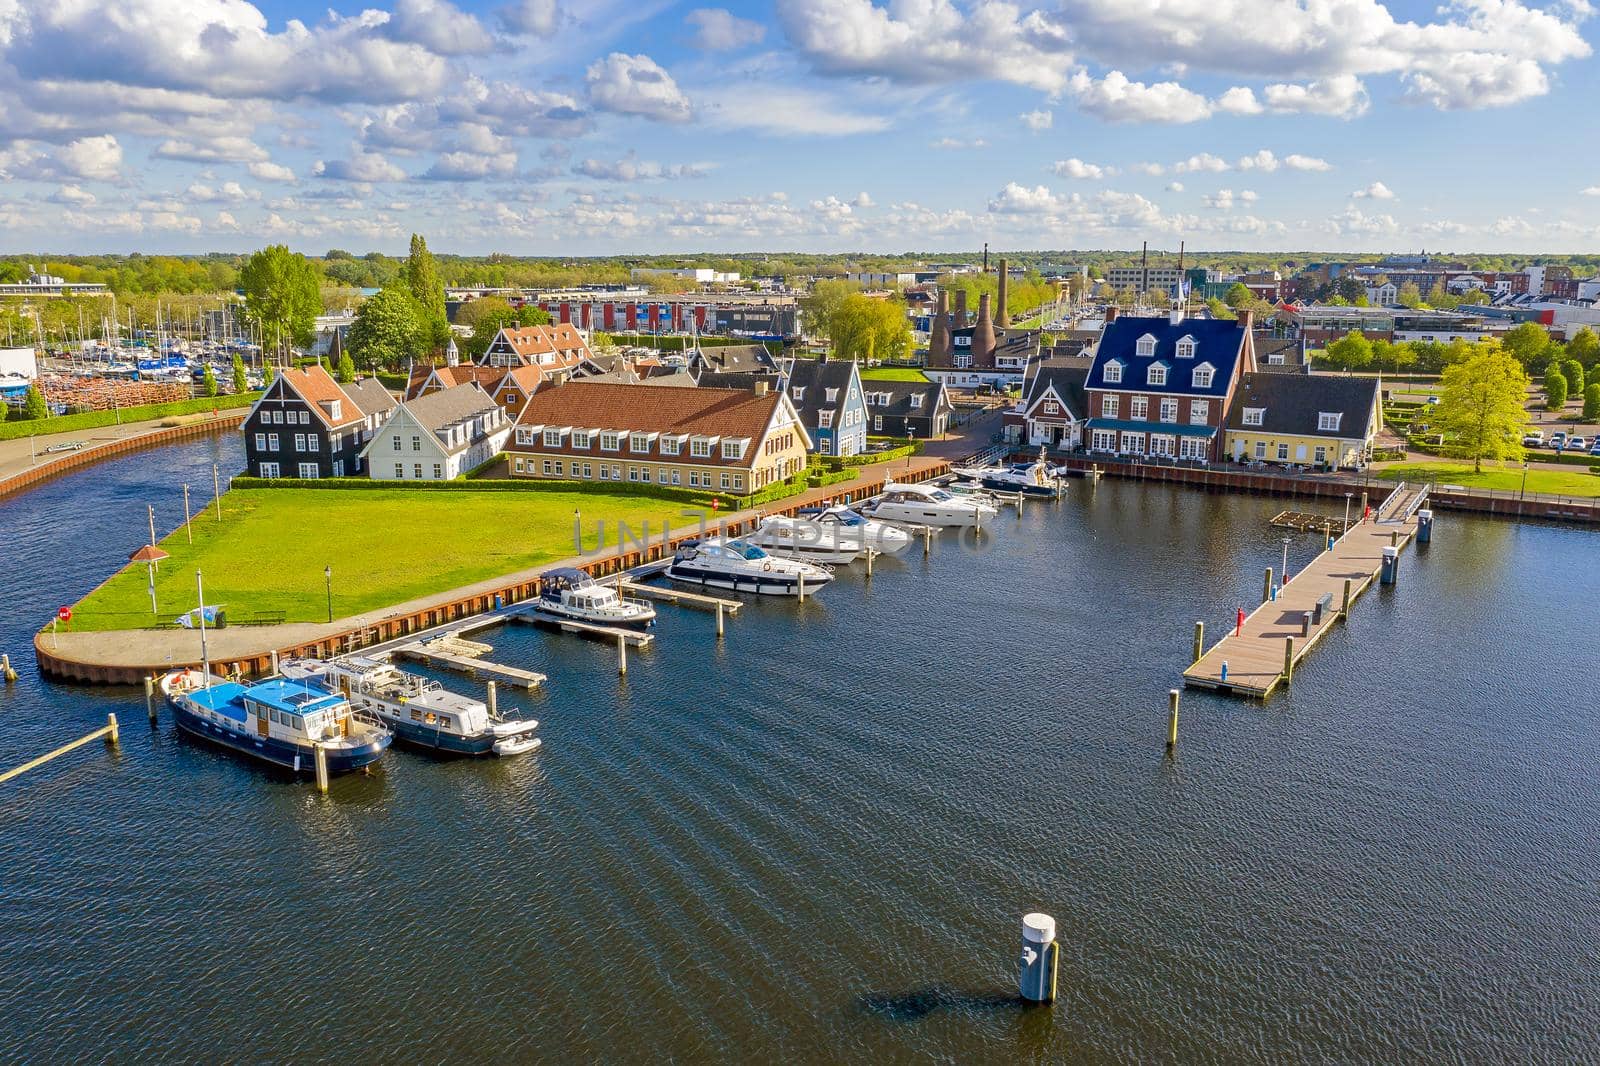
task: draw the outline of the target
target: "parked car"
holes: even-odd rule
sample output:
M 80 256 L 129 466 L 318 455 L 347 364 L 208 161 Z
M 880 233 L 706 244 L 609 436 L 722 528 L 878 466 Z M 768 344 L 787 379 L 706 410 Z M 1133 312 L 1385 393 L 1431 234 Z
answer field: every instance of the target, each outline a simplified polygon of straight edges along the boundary
M 1566 435 L 1564 431 L 1555 431 L 1550 436 L 1547 442 L 1548 447 L 1560 450 L 1565 447 L 1566 441 Z
M 1600 457 L 1600 438 L 1597 438 L 1594 442 L 1590 449 L 1590 456 Z
M 1522 445 L 1525 447 L 1543 447 L 1545 443 L 1544 435 L 1542 431 L 1529 431 L 1522 439 Z
M 1440 397 L 1436 395 L 1429 395 L 1426 400 L 1427 405 L 1438 405 L 1440 402 Z
M 1566 449 L 1580 452 L 1588 449 L 1588 442 L 1582 435 L 1576 435 L 1569 437 L 1566 443 Z

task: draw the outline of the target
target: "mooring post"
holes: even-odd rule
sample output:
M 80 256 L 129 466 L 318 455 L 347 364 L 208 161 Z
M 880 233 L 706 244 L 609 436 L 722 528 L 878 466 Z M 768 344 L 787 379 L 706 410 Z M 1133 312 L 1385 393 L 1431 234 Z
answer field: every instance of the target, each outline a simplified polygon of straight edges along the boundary
M 11 664 L 8 654 L 0 654 L 0 676 L 6 684 L 14 683 L 17 679 L 17 673 Z
M 922 530 L 923 538 L 924 556 L 928 558 L 931 548 L 931 542 L 932 526 L 924 526 Z
M 153 723 L 157 720 L 157 706 L 154 698 L 155 678 L 147 675 L 144 679 L 144 688 L 148 719 Z
M 486 703 L 488 712 L 492 720 L 497 716 L 497 681 L 491 680 L 486 683 Z
M 1017 494 L 1016 508 L 1018 521 L 1022 521 L 1024 501 L 1024 494 L 1020 489 Z
M 108 713 L 107 718 L 107 737 L 110 744 L 113 748 L 119 746 L 120 735 L 118 722 L 115 713 Z
M 724 634 L 724 604 L 719 600 L 716 605 L 716 634 L 719 639 L 723 638 Z
M 617 643 L 619 659 L 619 675 L 624 676 L 627 674 L 627 652 L 625 636 L 619 633 L 617 637 Z
M 1273 580 L 1273 571 L 1271 567 L 1267 567 L 1265 570 L 1262 599 L 1263 604 L 1272 598 Z
M 1416 543 L 1421 545 L 1430 543 L 1434 516 L 1431 509 L 1424 508 L 1417 511 L 1418 524 L 1416 534 Z
M 805 573 L 803 569 L 797 572 L 797 590 L 799 602 L 804 603 L 806 594 L 805 583 Z
M 1204 621 L 1197 621 L 1194 626 L 1193 649 L 1191 664 L 1199 661 L 1203 654 L 1204 634 Z
M 1284 660 L 1283 677 L 1286 682 L 1292 682 L 1293 667 L 1294 639 L 1291 635 L 1285 638 L 1285 651 Z
M 271 674 L 276 677 L 279 672 L 279 654 L 277 650 L 270 651 L 270 664 Z
M 1019 991 L 1022 998 L 1035 1003 L 1050 1003 L 1056 998 L 1057 970 L 1059 947 L 1055 940 L 1055 921 L 1051 916 L 1041 913 L 1030 913 L 1023 917 L 1022 949 L 1019 961 Z
M 1166 751 L 1170 754 L 1175 750 L 1178 734 L 1180 690 L 1174 687 L 1169 692 L 1168 732 L 1166 746 Z
M 329 780 L 326 748 L 320 743 L 315 743 L 314 748 L 314 766 L 316 786 L 318 791 L 325 794 L 329 789 Z
M 1390 545 L 1398 547 L 1399 537 L 1399 531 L 1391 531 L 1391 536 Z
M 1361 496 L 1361 516 L 1358 521 L 1364 521 L 1366 517 L 1369 504 L 1369 494 L 1364 491 Z
M 1345 578 L 1343 588 L 1343 596 L 1342 615 L 1347 617 L 1349 613 L 1351 605 L 1353 588 L 1351 579 Z
M 865 575 L 868 580 L 872 578 L 873 560 L 875 552 L 869 545 L 865 550 L 865 558 L 866 562 Z

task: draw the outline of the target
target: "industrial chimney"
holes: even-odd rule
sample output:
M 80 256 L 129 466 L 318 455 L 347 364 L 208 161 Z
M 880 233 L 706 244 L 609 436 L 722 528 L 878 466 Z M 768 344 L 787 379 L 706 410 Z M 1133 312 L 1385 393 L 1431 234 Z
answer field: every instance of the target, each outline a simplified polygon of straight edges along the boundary
M 937 293 L 930 327 L 929 356 L 942 356 L 948 354 L 951 346 L 950 329 L 948 319 L 948 293 L 941 288 Z
M 953 329 L 961 329 L 967 327 L 967 302 L 966 289 L 957 289 L 955 296 L 955 306 L 953 324 Z
M 1002 256 L 998 261 L 998 324 L 1003 327 L 1011 326 L 1007 298 L 1008 288 L 1008 272 L 1006 259 Z
M 991 365 L 996 345 L 996 337 L 991 312 L 990 295 L 986 293 L 980 295 L 978 317 L 971 340 L 971 354 L 974 367 Z

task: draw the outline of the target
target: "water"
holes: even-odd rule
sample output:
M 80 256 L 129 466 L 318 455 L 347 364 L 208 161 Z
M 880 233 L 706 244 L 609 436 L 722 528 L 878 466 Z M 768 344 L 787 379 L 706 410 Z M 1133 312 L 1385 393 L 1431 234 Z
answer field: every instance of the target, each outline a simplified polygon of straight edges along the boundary
M 1593 533 L 1442 514 L 1432 546 L 1404 554 L 1399 588 L 1372 592 L 1299 670 L 1287 696 L 1262 705 L 1186 693 L 1178 758 L 1164 760 L 1165 706 L 1199 617 L 1216 636 L 1279 558 L 1282 534 L 1265 526 L 1278 501 L 1109 482 L 997 522 L 976 551 L 943 541 L 879 563 L 869 588 L 854 567 L 809 604 L 750 602 L 716 645 L 711 616 L 666 607 L 655 647 L 633 653 L 623 682 L 611 647 L 530 629 L 489 631 L 498 658 L 550 673 L 548 692 L 504 696 L 543 720 L 544 749 L 520 761 L 442 762 L 395 750 L 372 778 L 339 778 L 327 799 L 176 736 L 168 716 L 149 728 L 138 691 L 45 684 L 32 670 L 28 629 L 88 589 L 137 544 L 146 499 L 173 513 L 179 482 L 238 466 L 232 439 L 134 456 L 0 504 L 9 583 L 0 640 L 24 675 L 0 700 L 0 767 L 100 725 L 109 709 L 124 721 L 121 755 L 91 746 L 0 790 L 0 1041 L 10 1060 L 362 1057 L 766 1061 L 1478 1060 L 1592 1058 L 1600 1019 L 1595 692 Z M 1057 916 L 1063 942 L 1062 999 L 1053 1010 L 1022 1010 L 1012 998 L 1019 915 L 1037 907 Z M 1305 560 L 1316 538 L 1300 537 L 1290 559 Z

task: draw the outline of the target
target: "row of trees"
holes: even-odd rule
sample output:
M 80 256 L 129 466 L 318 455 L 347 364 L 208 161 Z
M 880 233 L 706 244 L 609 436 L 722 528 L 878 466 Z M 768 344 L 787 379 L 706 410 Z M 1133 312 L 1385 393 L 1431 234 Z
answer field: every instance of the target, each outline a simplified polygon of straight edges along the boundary
M 807 330 L 827 336 L 834 353 L 840 357 L 865 361 L 905 359 L 911 352 L 911 334 L 904 303 L 898 296 L 870 297 L 863 294 L 858 284 L 846 281 L 818 281 L 800 303 Z
M 1440 373 L 1448 367 L 1465 361 L 1491 345 L 1513 357 L 1530 377 L 1555 363 L 1573 362 L 1593 375 L 1595 366 L 1600 366 L 1600 338 L 1586 326 L 1578 330 L 1566 344 L 1555 341 L 1543 327 L 1535 323 L 1521 323 L 1496 340 L 1472 342 L 1460 338 L 1447 342 L 1391 342 L 1381 338 L 1368 338 L 1357 330 L 1327 345 L 1321 356 L 1321 362 L 1334 369 L 1394 372 Z

